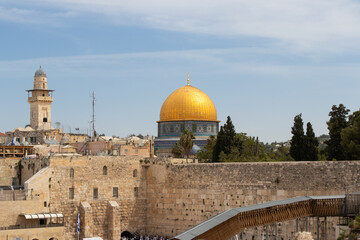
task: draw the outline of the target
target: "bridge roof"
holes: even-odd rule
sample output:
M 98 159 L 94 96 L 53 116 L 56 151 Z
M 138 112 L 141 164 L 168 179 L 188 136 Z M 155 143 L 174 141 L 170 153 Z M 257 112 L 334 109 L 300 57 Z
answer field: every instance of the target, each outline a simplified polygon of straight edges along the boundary
M 239 213 L 244 212 L 267 208 L 277 206 L 285 205 L 299 202 L 306 201 L 313 199 L 315 200 L 324 199 L 332 199 L 345 198 L 345 195 L 337 195 L 333 196 L 304 196 L 275 201 L 259 204 L 230 209 L 218 214 L 211 218 L 201 223 L 178 235 L 172 238 L 178 240 L 190 240 L 208 231 L 218 225 L 234 217 Z

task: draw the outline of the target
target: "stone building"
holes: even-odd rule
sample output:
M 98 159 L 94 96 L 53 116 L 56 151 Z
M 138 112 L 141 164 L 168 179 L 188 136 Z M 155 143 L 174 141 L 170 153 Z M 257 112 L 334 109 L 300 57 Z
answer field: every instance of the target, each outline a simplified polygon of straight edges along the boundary
M 89 137 L 87 134 L 64 133 L 62 129 L 55 129 L 52 127 L 51 116 L 51 104 L 53 101 L 53 93 L 55 90 L 48 89 L 47 84 L 47 75 L 43 68 L 40 67 L 34 74 L 33 89 L 27 90 L 28 94 L 28 102 L 30 105 L 30 124 L 25 126 L 24 128 L 18 127 L 11 131 L 6 133 L 9 137 L 12 144 L 20 144 L 25 145 L 29 144 L 33 145 L 40 144 L 59 144 L 64 136 L 70 139 L 70 143 L 74 142 L 87 141 Z
M 0 190 L 0 239 L 19 237 L 26 239 L 48 239 L 53 238 L 71 240 L 77 239 L 77 217 L 80 212 L 80 238 L 99 236 L 106 240 L 119 240 L 122 232 L 157 235 L 172 237 L 205 220 L 221 212 L 235 207 L 246 206 L 299 196 L 311 196 L 344 194 L 344 189 L 350 190 L 350 186 L 360 181 L 360 161 L 324 162 L 299 162 L 192 164 L 171 164 L 170 162 L 133 156 L 80 156 L 66 157 L 60 156 L 47 159 L 30 159 L 22 161 L 22 172 L 24 187 L 21 198 L 21 191 Z M 17 176 L 19 160 L 0 160 L 0 186 L 11 184 L 11 179 Z M 293 239 L 295 232 L 295 220 L 278 223 L 278 239 Z M 243 239 L 263 240 L 264 228 L 260 227 L 245 230 L 242 235 Z M 329 240 L 335 240 L 339 229 L 337 218 L 328 218 L 326 227 Z M 309 231 L 316 237 L 316 218 L 309 219 Z M 50 219 L 51 214 L 57 214 L 58 218 Z M 31 225 L 33 231 L 26 231 L 26 227 Z M 35 216 L 43 216 L 45 220 L 41 220 Z M 26 219 L 26 215 L 35 217 Z
M 9 136 L 6 134 L 0 132 L 0 145 L 4 145 L 10 142 Z
M 210 98 L 204 92 L 197 88 L 190 85 L 188 76 L 187 85 L 186 85 L 178 89 L 168 96 L 161 108 L 160 115 L 160 119 L 158 122 L 158 136 L 155 140 L 155 154 L 159 156 L 171 154 L 171 150 L 174 144 L 179 141 L 180 136 L 184 130 L 189 130 L 195 135 L 194 144 L 194 148 L 200 149 L 206 145 L 206 140 L 212 135 L 217 135 L 219 128 L 219 122 L 217 119 L 217 112 L 214 104 Z

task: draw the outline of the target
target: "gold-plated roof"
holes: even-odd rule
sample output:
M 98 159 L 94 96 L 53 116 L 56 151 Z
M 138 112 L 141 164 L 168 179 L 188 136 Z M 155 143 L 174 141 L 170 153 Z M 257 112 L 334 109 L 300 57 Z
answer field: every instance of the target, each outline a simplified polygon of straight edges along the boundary
M 162 106 L 160 113 L 160 122 L 169 121 L 195 120 L 202 121 L 217 121 L 217 112 L 214 104 L 210 98 L 203 92 L 199 89 L 190 85 L 186 85 L 178 89 L 173 92 L 165 101 Z

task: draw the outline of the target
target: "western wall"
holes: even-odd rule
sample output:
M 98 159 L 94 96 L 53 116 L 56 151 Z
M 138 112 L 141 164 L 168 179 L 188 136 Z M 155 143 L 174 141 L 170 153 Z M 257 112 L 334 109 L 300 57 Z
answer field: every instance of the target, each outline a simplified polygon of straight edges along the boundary
M 228 163 L 175 164 L 170 161 L 145 161 L 140 157 L 102 156 L 81 156 L 77 157 L 51 157 L 49 162 L 37 159 L 24 161 L 23 175 L 28 177 L 32 172 L 33 161 L 44 161 L 36 165 L 35 170 L 39 170 L 35 175 L 25 180 L 26 201 L 16 201 L 22 211 L 12 212 L 12 208 L 7 208 L 9 213 L 0 217 L 3 227 L 20 224 L 19 213 L 36 213 L 36 209 L 47 212 L 64 214 L 65 226 L 62 239 L 77 239 L 77 216 L 80 211 L 80 237 L 100 236 L 104 239 L 119 239 L 122 232 L 127 231 L 134 233 L 158 235 L 172 237 L 205 220 L 227 209 L 294 197 L 308 195 L 331 195 L 344 194 L 346 188 L 350 191 L 359 189 L 349 187 L 360 181 L 360 162 L 354 161 L 330 162 L 294 162 Z M 279 239 L 290 239 L 295 230 L 295 220 L 279 224 Z M 246 230 L 243 239 L 262 239 L 263 227 Z M 336 239 L 336 219 L 329 219 L 328 228 L 328 239 Z M 12 164 L 3 161 L 0 168 L 10 177 L 17 176 Z M 14 204 L 5 200 L 4 204 Z M 17 216 L 8 217 L 10 213 Z M 94 189 L 98 189 L 95 197 Z M 310 219 L 310 225 L 315 223 Z M 36 167 L 43 166 L 42 170 Z
M 174 236 L 203 221 L 218 213 L 232 208 L 256 204 L 299 196 L 333 195 L 344 194 L 346 186 L 351 192 L 350 186 L 360 181 L 360 163 L 356 161 L 345 161 L 341 162 L 299 162 L 243 163 L 196 164 L 180 165 L 151 165 L 147 172 L 147 187 L 148 215 L 147 233 Z M 280 237 L 284 239 L 290 239 L 295 231 L 295 220 L 285 223 L 281 223 L 282 233 Z M 246 231 L 245 239 L 262 239 L 262 227 Z M 336 225 L 336 219 L 329 219 L 328 228 L 328 239 L 335 239 Z M 314 219 L 309 223 L 314 225 Z M 313 230 L 317 228 L 313 226 Z

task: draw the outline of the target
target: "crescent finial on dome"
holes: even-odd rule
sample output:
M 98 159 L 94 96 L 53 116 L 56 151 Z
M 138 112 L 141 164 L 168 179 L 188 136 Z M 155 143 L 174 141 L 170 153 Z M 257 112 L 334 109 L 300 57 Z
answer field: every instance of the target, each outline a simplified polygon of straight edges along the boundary
M 189 85 L 189 72 L 187 75 L 187 85 Z

